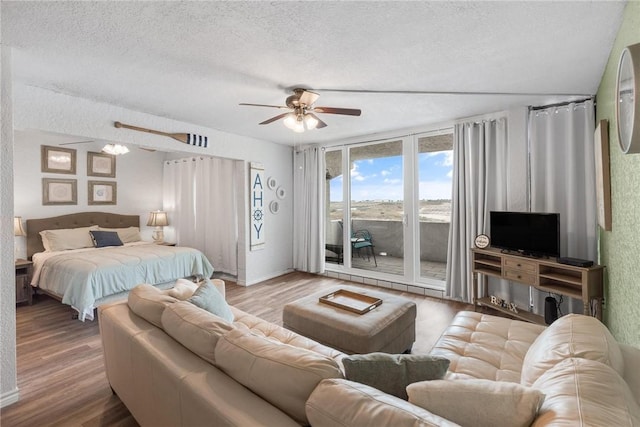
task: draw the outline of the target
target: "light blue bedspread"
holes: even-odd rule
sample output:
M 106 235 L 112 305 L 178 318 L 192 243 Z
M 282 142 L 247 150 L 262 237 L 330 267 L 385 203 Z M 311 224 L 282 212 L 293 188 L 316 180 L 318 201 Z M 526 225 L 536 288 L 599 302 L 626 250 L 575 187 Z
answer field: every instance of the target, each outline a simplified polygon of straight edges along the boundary
M 79 312 L 79 320 L 93 319 L 93 310 L 97 300 L 115 294 L 129 290 L 139 284 L 146 283 L 155 285 L 194 275 L 211 277 L 214 269 L 203 253 L 193 248 L 164 246 L 152 244 L 102 248 L 83 251 L 66 251 L 46 259 L 41 267 L 38 282 L 33 284 L 62 297 L 62 302 L 71 306 Z

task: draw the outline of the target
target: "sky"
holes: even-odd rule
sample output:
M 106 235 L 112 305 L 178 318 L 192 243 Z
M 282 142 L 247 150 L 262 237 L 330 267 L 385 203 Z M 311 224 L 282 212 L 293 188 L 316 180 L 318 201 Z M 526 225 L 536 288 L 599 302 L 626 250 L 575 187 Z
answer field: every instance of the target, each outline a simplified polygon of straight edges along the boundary
M 394 201 L 403 199 L 403 169 L 401 156 L 359 160 L 354 162 L 350 173 L 352 185 L 351 196 L 353 201 L 374 200 L 389 200 Z M 453 164 L 453 151 L 444 151 L 443 152 L 423 153 L 419 154 L 419 200 L 426 200 L 451 199 Z M 331 201 L 342 201 L 342 194 L 343 177 L 342 175 L 331 180 Z

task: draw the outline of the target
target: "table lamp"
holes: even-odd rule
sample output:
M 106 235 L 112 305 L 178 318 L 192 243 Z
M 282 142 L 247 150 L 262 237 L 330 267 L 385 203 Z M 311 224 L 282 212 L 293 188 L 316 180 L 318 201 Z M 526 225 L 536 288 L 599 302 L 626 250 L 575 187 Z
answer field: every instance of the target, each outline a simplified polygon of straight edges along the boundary
M 159 210 L 151 212 L 146 226 L 152 226 L 156 227 L 152 235 L 155 243 L 162 243 L 164 238 L 163 227 L 168 225 L 168 220 L 167 213 Z
M 22 225 L 22 219 L 20 216 L 16 216 L 15 218 L 14 216 L 14 236 L 18 237 L 22 236 L 26 236 L 26 233 Z M 17 246 L 14 240 L 14 260 L 18 260 L 18 250 Z

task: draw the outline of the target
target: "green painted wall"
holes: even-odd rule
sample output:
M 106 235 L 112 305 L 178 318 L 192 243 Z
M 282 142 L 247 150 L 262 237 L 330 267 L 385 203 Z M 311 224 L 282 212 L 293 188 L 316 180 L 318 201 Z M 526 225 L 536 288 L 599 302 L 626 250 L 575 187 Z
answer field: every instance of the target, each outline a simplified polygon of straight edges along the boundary
M 604 321 L 618 341 L 640 347 L 640 154 L 624 154 L 619 150 L 615 116 L 615 90 L 619 57 L 625 46 L 640 43 L 640 2 L 630 1 L 625 8 L 624 17 L 606 67 L 597 95 L 597 120 L 607 119 L 609 124 L 612 206 L 612 232 L 600 231 L 600 263 L 606 265 L 605 298 Z

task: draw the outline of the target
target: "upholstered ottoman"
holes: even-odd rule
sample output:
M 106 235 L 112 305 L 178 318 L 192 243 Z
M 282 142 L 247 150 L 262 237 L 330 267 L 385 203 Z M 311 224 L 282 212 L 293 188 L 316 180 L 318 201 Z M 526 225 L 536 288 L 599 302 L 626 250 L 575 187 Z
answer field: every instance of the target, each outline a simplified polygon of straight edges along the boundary
M 414 302 L 404 298 L 379 292 L 342 286 L 306 297 L 285 305 L 283 312 L 283 327 L 348 354 L 361 354 L 375 352 L 402 353 L 410 350 L 415 340 L 415 329 L 416 307 Z M 343 289 L 381 299 L 383 304 L 364 314 L 360 314 L 319 302 L 319 298 L 339 289 Z

